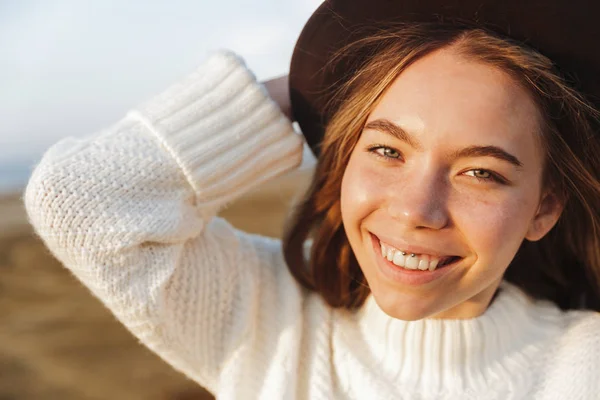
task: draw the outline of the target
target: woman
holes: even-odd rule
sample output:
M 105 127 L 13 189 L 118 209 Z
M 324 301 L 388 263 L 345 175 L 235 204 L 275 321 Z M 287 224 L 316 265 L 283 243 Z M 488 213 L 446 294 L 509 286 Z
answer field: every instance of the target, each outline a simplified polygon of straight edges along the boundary
M 278 241 L 239 232 L 214 215 L 243 192 L 300 164 L 302 142 L 281 110 L 289 108 L 283 95 L 278 108 L 238 57 L 230 53 L 217 53 L 192 74 L 133 111 L 106 131 L 83 140 L 63 140 L 50 149 L 34 172 L 24 195 L 31 222 L 56 256 L 150 349 L 221 398 L 276 398 L 535 399 L 596 398 L 599 390 L 600 319 L 595 311 L 575 310 L 598 300 L 600 181 L 598 114 L 593 103 L 593 83 L 577 89 L 565 80 L 545 55 L 480 22 L 491 6 L 497 16 L 515 5 L 504 3 L 478 7 L 469 22 L 452 18 L 472 14 L 468 4 L 373 1 L 326 2 L 310 20 L 298 44 L 291 70 L 292 110 L 319 159 L 313 183 L 282 246 Z M 388 16 L 395 9 L 394 24 L 375 24 L 367 10 L 377 10 Z M 548 25 L 563 7 L 564 2 L 555 2 L 546 16 Z M 427 21 L 429 15 L 445 15 L 444 23 Z M 525 25 L 509 25 L 515 33 Z M 319 59 L 319 45 L 327 55 Z

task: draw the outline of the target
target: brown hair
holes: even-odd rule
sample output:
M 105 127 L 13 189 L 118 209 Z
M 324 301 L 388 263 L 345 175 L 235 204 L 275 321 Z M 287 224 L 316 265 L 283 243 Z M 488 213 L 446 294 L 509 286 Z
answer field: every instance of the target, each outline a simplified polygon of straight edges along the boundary
M 371 292 L 347 239 L 342 222 L 340 204 L 341 181 L 347 164 L 369 114 L 385 91 L 403 70 L 420 58 L 438 49 L 453 45 L 463 57 L 499 68 L 528 90 L 541 112 L 542 140 L 546 154 L 543 185 L 554 192 L 565 207 L 557 225 L 541 241 L 531 242 L 525 240 L 505 274 L 506 279 L 518 285 L 534 297 L 552 300 L 563 309 L 584 307 L 600 310 L 600 162 L 599 113 L 562 78 L 549 59 L 537 52 L 480 29 L 461 29 L 425 24 L 402 24 L 393 27 L 379 28 L 344 48 L 333 57 L 327 68 L 343 67 L 348 72 L 346 78 L 336 86 L 327 110 L 330 119 L 321 145 L 314 178 L 305 198 L 299 205 L 284 239 L 284 255 L 291 273 L 304 286 L 319 293 L 332 307 L 358 308 Z M 307 266 L 303 249 L 307 239 L 313 239 Z

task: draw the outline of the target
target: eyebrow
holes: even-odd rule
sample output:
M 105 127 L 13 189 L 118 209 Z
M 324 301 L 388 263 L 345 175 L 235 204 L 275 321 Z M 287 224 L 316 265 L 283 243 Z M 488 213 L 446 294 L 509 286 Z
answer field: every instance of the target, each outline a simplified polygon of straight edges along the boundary
M 457 151 L 452 154 L 453 158 L 491 157 L 508 162 L 518 168 L 522 168 L 523 164 L 518 158 L 499 147 L 495 146 L 475 146 L 477 145 L 464 148 Z M 423 148 L 422 144 L 407 132 L 399 126 L 386 119 L 377 119 L 366 124 L 365 129 L 376 130 L 390 135 L 400 140 L 405 142 L 415 149 L 422 150 Z
M 369 129 L 376 130 L 381 132 L 386 133 L 398 139 L 407 143 L 412 147 L 418 150 L 424 149 L 420 142 L 413 137 L 409 134 L 403 129 L 399 126 L 386 119 L 377 119 L 366 124 L 365 129 Z

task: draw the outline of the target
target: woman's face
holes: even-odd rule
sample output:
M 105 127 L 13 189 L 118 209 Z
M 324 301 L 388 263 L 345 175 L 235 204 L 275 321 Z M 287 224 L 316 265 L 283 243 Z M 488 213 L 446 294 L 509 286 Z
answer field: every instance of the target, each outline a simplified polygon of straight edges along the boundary
M 547 233 L 557 220 L 561 210 L 551 195 L 545 195 L 542 189 L 543 154 L 539 129 L 539 113 L 531 97 L 506 74 L 492 67 L 465 59 L 450 48 L 437 51 L 419 60 L 402 73 L 387 91 L 370 115 L 345 171 L 341 189 L 341 207 L 344 226 L 350 243 L 377 303 L 390 316 L 406 320 L 426 318 L 471 318 L 482 314 L 489 304 L 508 266 L 524 239 L 537 240 Z

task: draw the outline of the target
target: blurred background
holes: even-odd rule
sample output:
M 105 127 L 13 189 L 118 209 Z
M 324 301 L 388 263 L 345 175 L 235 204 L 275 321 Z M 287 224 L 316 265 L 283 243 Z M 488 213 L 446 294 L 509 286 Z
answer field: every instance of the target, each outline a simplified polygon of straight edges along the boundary
M 130 109 L 191 71 L 216 49 L 227 48 L 241 55 L 260 80 L 286 74 L 295 41 L 304 23 L 321 0 L 239 0 L 219 1 L 197 0 L 146 1 L 88 0 L 0 0 L 0 400 L 70 399 L 210 399 L 210 395 L 170 367 L 138 342 L 45 248 L 28 224 L 21 197 L 29 176 L 46 149 L 63 137 L 89 135 L 115 122 Z M 312 156 L 306 148 L 302 168 L 248 194 L 224 211 L 223 216 L 242 229 L 279 237 L 291 203 L 307 188 L 314 163 Z

